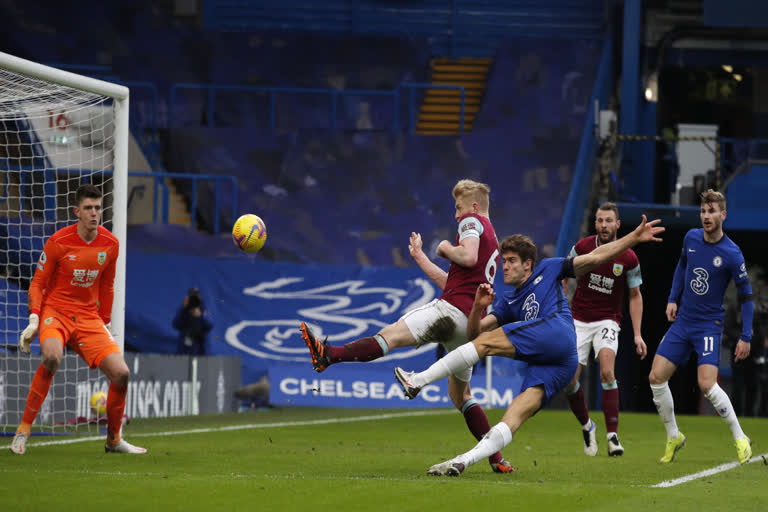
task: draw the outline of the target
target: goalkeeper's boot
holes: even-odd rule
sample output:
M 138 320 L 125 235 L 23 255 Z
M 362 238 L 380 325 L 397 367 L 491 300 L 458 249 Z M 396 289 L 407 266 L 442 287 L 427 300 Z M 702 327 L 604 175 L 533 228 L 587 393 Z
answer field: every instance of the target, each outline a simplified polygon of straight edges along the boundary
M 595 456 L 598 451 L 598 446 L 596 440 L 596 425 L 594 421 L 590 419 L 591 424 L 589 429 L 587 430 L 582 429 L 583 438 L 584 442 L 584 451 L 585 455 L 590 456 Z
M 114 453 L 137 454 L 147 454 L 147 449 L 141 447 L 135 446 L 129 443 L 123 439 L 121 439 L 115 444 L 105 443 L 105 453 Z
M 405 396 L 409 399 L 414 399 L 419 393 L 422 387 L 417 387 L 410 384 L 411 377 L 416 374 L 413 372 L 408 372 L 397 366 L 394 371 L 394 375 L 403 388 Z
M 622 456 L 624 452 L 624 448 L 619 441 L 616 433 L 609 433 L 607 436 L 608 456 Z
M 16 454 L 20 455 L 25 454 L 27 441 L 29 437 L 29 434 L 25 432 L 17 432 L 14 437 L 10 447 L 10 451 Z
M 489 463 L 494 473 L 511 473 L 515 471 L 515 468 L 511 465 L 512 464 L 503 458 L 500 462 L 496 463 Z
M 465 469 L 465 464 L 451 460 L 450 460 L 445 462 L 431 466 L 427 472 L 428 475 L 435 476 L 460 476 Z
M 300 327 L 301 335 L 310 351 L 312 364 L 315 371 L 320 373 L 326 369 L 331 363 L 327 353 L 327 338 L 323 342 L 319 342 L 306 324 L 302 322 Z
M 740 463 L 743 464 L 747 463 L 751 458 L 752 454 L 751 441 L 747 436 L 736 441 L 735 440 L 735 444 L 737 451 L 738 458 Z
M 686 443 L 686 439 L 684 435 L 680 431 L 679 434 L 676 438 L 667 439 L 666 443 L 665 452 L 664 456 L 658 462 L 665 463 L 669 463 L 673 461 L 675 456 L 678 451 L 684 447 Z

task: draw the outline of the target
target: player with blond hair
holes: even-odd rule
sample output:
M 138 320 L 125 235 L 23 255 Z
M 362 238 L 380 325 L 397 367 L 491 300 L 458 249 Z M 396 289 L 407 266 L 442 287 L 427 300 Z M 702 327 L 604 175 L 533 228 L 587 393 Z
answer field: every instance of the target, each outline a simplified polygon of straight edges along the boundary
M 39 330 L 42 361 L 33 378 L 22 419 L 10 448 L 16 454 L 25 454 L 32 425 L 49 391 L 52 380 L 61 362 L 65 345 L 77 353 L 92 369 L 98 367 L 110 381 L 107 403 L 107 436 L 105 446 L 105 452 L 139 454 L 146 453 L 146 449 L 134 446 L 121 438 L 121 428 L 129 377 L 129 370 L 117 344 L 109 330 L 114 293 L 114 282 L 120 242 L 108 230 L 100 225 L 102 213 L 102 193 L 96 186 L 81 185 L 76 192 L 74 212 L 79 222 L 56 231 L 46 242 L 29 289 L 29 324 L 20 335 L 20 350 L 29 355 L 32 342 Z
M 660 460 L 663 464 L 672 462 L 677 452 L 685 446 L 686 438 L 679 430 L 675 419 L 673 398 L 668 383 L 678 366 L 687 363 L 692 352 L 696 353 L 698 360 L 697 378 L 699 387 L 732 432 L 739 462 L 743 464 L 749 461 L 752 455 L 751 442 L 742 429 L 728 396 L 717 383 L 724 315 L 723 299 L 729 283 L 732 279 L 736 286 L 742 314 L 742 334 L 735 348 L 735 361 L 743 360 L 750 354 L 754 306 L 749 278 L 740 248 L 723 232 L 722 225 L 726 217 L 726 200 L 722 193 L 709 189 L 701 195 L 700 217 L 702 228 L 691 229 L 685 236 L 680 258 L 676 268 L 666 310 L 667 320 L 673 323 L 662 339 L 653 361 L 649 379 L 653 399 L 666 430 L 667 438 L 664 456 Z
M 436 476 L 460 476 L 466 468 L 509 444 L 520 427 L 572 379 L 578 365 L 575 328 L 561 282 L 563 278 L 580 276 L 641 242 L 661 240 L 655 236 L 664 231 L 657 220 L 647 222 L 643 214 L 643 221 L 633 232 L 617 240 L 600 246 L 587 254 L 566 258 L 546 258 L 536 264 L 537 249 L 531 239 L 523 235 L 512 235 L 501 242 L 504 283 L 515 288 L 497 298 L 490 283 L 479 285 L 468 321 L 468 336 L 472 341 L 458 348 L 422 372 L 408 372 L 396 367 L 394 374 L 409 398 L 415 398 L 423 387 L 450 374 L 470 368 L 484 356 L 503 356 L 528 362 L 527 374 L 522 384 L 520 393 L 515 396 L 502 418 L 474 448 L 445 462 L 431 466 L 426 473 Z M 482 313 L 492 304 L 492 313 L 483 317 Z
M 455 214 L 458 230 L 454 244 L 445 239 L 437 246 L 437 255 L 452 262 L 447 273 L 431 261 L 423 251 L 421 234 L 411 233 L 409 247 L 410 254 L 422 270 L 443 292 L 441 297 L 407 313 L 394 323 L 385 327 L 375 335 L 357 340 L 340 347 L 331 346 L 317 340 L 308 326 L 302 322 L 301 327 L 302 336 L 310 351 L 314 369 L 320 373 L 333 363 L 355 361 L 371 361 L 382 357 L 394 348 L 419 346 L 432 342 L 440 343 L 449 353 L 467 342 L 467 317 L 472 308 L 475 292 L 480 283 L 493 283 L 498 263 L 498 241 L 489 217 L 490 186 L 464 178 L 454 186 Z M 471 366 L 447 375 L 449 395 L 456 408 L 463 413 L 469 431 L 479 440 L 489 431 L 490 425 L 484 411 L 472 396 L 470 389 Z M 495 473 L 510 473 L 515 469 L 497 451 L 489 454 L 489 463 Z

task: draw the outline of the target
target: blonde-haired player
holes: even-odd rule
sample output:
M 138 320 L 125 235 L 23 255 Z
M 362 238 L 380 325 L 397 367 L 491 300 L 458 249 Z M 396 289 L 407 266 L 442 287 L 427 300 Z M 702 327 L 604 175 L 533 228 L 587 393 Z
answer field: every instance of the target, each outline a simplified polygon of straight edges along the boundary
M 431 261 L 422 250 L 421 234 L 412 233 L 410 237 L 409 252 L 424 273 L 444 292 L 441 297 L 407 313 L 396 322 L 385 327 L 374 336 L 360 339 L 338 348 L 317 340 L 306 324 L 301 324 L 302 335 L 310 351 L 314 369 L 320 373 L 333 363 L 351 361 L 371 361 L 382 357 L 394 348 L 416 346 L 432 342 L 441 343 L 448 353 L 467 342 L 467 317 L 472 308 L 476 289 L 481 283 L 493 283 L 499 255 L 497 238 L 489 217 L 489 185 L 466 179 L 458 182 L 453 189 L 458 227 L 455 243 L 443 239 L 437 247 L 437 256 L 450 259 L 451 265 L 447 273 Z M 484 411 L 472 397 L 470 390 L 471 366 L 448 376 L 449 395 L 456 408 L 463 413 L 469 431 L 479 440 L 491 429 Z M 513 471 L 511 464 L 503 459 L 500 452 L 494 452 L 488 459 L 493 471 L 499 473 L 509 473 Z
M 20 350 L 30 354 L 30 346 L 39 329 L 42 361 L 32 381 L 23 417 L 10 448 L 15 454 L 25 454 L 31 427 L 49 391 L 52 380 L 62 359 L 65 345 L 79 354 L 91 368 L 99 368 L 110 381 L 107 403 L 108 432 L 105 447 L 106 452 L 141 454 L 146 453 L 146 449 L 134 446 L 122 439 L 120 435 L 129 375 L 129 370 L 118 347 L 109 330 L 114 291 L 114 282 L 119 246 L 118 240 L 105 228 L 100 225 L 102 210 L 102 192 L 94 185 L 81 185 L 76 192 L 74 212 L 79 221 L 54 233 L 46 243 L 37 264 L 37 268 L 29 289 L 29 324 L 20 335 Z

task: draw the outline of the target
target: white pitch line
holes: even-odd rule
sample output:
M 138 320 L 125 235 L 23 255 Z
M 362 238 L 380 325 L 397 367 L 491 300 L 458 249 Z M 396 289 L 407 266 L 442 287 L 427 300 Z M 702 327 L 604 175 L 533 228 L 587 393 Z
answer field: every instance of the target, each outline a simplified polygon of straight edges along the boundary
M 677 486 L 691 481 L 713 475 L 730 470 L 741 465 L 739 462 L 730 462 L 712 468 L 688 475 L 671 480 L 667 480 L 651 486 L 653 488 L 665 488 Z M 755 462 L 761 461 L 765 462 L 765 458 L 768 457 L 768 453 L 761 455 L 754 456 L 746 463 L 749 464 Z
M 168 436 L 230 431 L 252 429 L 258 429 L 282 427 L 303 426 L 357 422 L 420 416 L 438 415 L 452 413 L 454 410 L 440 410 L 438 411 L 419 411 L 362 416 L 288 422 L 235 425 L 161 432 L 135 433 L 130 434 L 130 438 L 142 437 Z M 90 436 L 63 440 L 29 443 L 35 447 L 61 445 L 103 440 L 105 436 Z M 2 446 L 2 448 L 10 448 L 10 444 Z

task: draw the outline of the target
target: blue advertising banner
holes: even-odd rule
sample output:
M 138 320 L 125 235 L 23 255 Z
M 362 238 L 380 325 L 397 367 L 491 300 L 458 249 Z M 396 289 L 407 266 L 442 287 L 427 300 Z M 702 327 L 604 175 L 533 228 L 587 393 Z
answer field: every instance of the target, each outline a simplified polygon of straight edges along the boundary
M 238 258 L 212 258 L 189 255 L 159 254 L 131 251 L 127 257 L 128 270 L 126 320 L 126 346 L 142 351 L 176 353 L 179 335 L 172 327 L 172 321 L 190 287 L 199 287 L 206 314 L 214 326 L 206 341 L 206 354 L 240 356 L 243 362 L 243 385 L 255 382 L 269 370 L 282 364 L 299 364 L 311 372 L 310 356 L 299 332 L 300 322 L 307 322 L 318 337 L 334 345 L 341 345 L 376 333 L 383 327 L 398 320 L 403 314 L 440 296 L 441 291 L 417 268 L 367 267 L 356 265 L 310 265 L 274 263 L 238 254 Z M 415 370 L 425 369 L 436 360 L 436 344 L 429 344 L 419 347 L 395 349 L 386 356 L 365 365 L 364 371 L 381 369 L 388 374 L 396 365 Z M 506 366 L 515 361 L 495 358 L 494 373 L 507 374 Z M 354 363 L 333 366 L 334 371 Z
M 352 408 L 412 408 L 416 409 L 452 407 L 447 388 L 448 379 L 444 379 L 424 387 L 415 399 L 410 400 L 405 397 L 401 386 L 395 379 L 392 372 L 380 368 L 366 369 L 362 364 L 338 365 L 319 375 L 306 365 L 289 365 L 285 364 L 269 368 L 270 392 L 270 404 L 282 406 L 306 406 Z M 515 362 L 518 372 L 510 375 L 493 377 L 490 395 L 490 407 L 505 409 L 519 392 L 525 375 L 526 364 Z M 476 374 L 472 376 L 471 385 L 473 397 L 484 407 L 489 407 L 489 397 L 485 375 Z

